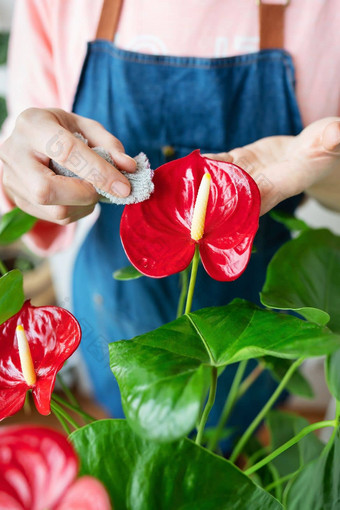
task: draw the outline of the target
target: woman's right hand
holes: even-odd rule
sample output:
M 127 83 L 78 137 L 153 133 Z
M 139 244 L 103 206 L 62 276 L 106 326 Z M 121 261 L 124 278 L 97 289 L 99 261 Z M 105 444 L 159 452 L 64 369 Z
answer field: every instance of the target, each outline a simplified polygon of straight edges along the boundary
M 131 190 L 129 182 L 118 170 L 133 172 L 137 169 L 135 161 L 124 153 L 124 148 L 119 140 L 112 135 L 98 122 L 58 109 L 46 109 L 30 108 L 21 113 L 11 135 L 0 147 L 0 158 L 3 163 L 3 184 L 6 194 L 20 209 L 40 219 L 63 225 L 73 222 L 91 213 L 100 197 L 95 190 L 94 186 L 104 191 L 123 197 L 128 196 Z M 90 147 L 103 146 L 110 154 L 119 170 L 113 167 L 72 134 L 79 131 L 88 141 Z M 78 175 L 81 179 L 56 175 L 49 167 L 50 158 Z

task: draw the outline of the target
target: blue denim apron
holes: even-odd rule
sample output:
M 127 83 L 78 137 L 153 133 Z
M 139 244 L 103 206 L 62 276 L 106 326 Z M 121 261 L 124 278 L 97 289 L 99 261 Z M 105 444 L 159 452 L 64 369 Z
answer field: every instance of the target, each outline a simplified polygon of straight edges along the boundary
M 127 153 L 132 156 L 142 151 L 146 153 L 154 169 L 167 161 L 165 146 L 171 146 L 174 150 L 173 158 L 181 158 L 197 148 L 204 152 L 224 152 L 271 135 L 296 135 L 303 129 L 294 91 L 294 69 L 291 56 L 281 49 L 267 50 L 235 57 L 218 59 L 147 55 L 123 50 L 106 40 L 97 40 L 89 44 L 73 108 L 76 113 L 97 120 L 109 131 L 122 141 Z M 85 240 L 75 263 L 73 288 L 74 310 L 83 330 L 82 350 L 97 400 L 115 417 L 123 416 L 118 386 L 110 370 L 107 343 L 130 338 L 158 327 L 175 318 L 180 288 L 178 275 L 162 279 L 143 278 L 127 282 L 115 281 L 112 276 L 114 270 L 130 265 L 120 243 L 119 226 L 123 207 L 102 203 L 100 216 Z M 281 244 L 288 240 L 288 232 L 267 215 L 261 218 L 259 231 L 255 240 L 256 251 L 243 275 L 233 283 L 221 283 L 213 280 L 200 268 L 192 309 L 216 305 L 225 305 L 237 296 L 258 302 L 268 262 Z M 255 415 L 273 391 L 275 384 L 269 375 L 264 373 L 238 407 L 236 419 L 244 425 Z M 236 368 L 233 364 L 220 377 L 216 402 L 210 418 L 211 423 L 215 422 L 224 402 Z M 280 208 L 292 212 L 300 199 L 294 198 L 280 204 Z

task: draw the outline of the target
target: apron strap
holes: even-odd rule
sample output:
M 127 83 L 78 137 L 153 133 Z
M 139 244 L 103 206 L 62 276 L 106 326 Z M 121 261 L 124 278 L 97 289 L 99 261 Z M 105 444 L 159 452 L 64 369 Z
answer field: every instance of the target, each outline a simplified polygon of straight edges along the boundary
M 257 0 L 259 5 L 260 46 L 260 50 L 274 48 L 284 48 L 284 15 L 286 6 L 289 4 L 289 0 L 282 4 L 273 4 L 263 3 L 262 0 Z M 117 28 L 121 11 L 123 0 L 104 0 L 100 19 L 97 30 L 96 39 L 104 39 L 109 41 L 113 41 Z
M 288 5 L 290 0 L 285 0 L 285 3 L 275 4 L 263 3 L 263 0 L 257 0 L 259 7 L 260 46 L 260 50 L 276 48 L 283 49 L 284 47 L 284 19 L 285 9 Z
M 98 26 L 96 35 L 96 39 L 104 39 L 109 41 L 113 41 L 117 28 L 121 11 L 123 0 L 104 0 L 100 20 Z

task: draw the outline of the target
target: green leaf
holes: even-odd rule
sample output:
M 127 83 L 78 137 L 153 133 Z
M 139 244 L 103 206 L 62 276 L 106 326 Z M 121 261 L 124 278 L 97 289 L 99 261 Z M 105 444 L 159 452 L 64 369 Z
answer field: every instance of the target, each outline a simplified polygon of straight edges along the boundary
M 0 33 L 0 65 L 1 65 L 5 64 L 7 59 L 8 45 L 9 37 L 9 33 L 5 32 L 7 33 Z
M 323 325 L 329 322 L 329 328 L 340 333 L 340 238 L 324 228 L 319 230 L 310 230 L 303 233 L 297 238 L 288 242 L 280 248 L 271 261 L 268 267 L 266 279 L 261 295 L 261 301 L 267 307 L 285 310 L 294 310 L 307 319 Z
M 110 357 L 110 365 L 120 387 L 123 408 L 130 425 L 136 432 L 148 438 L 160 441 L 171 441 L 183 436 L 194 428 L 208 384 L 211 366 L 222 367 L 235 362 L 267 355 L 294 359 L 303 356 L 316 356 L 332 352 L 340 347 L 340 337 L 327 329 L 289 315 L 262 309 L 246 301 L 237 299 L 225 307 L 206 308 L 183 316 L 168 324 L 146 334 L 136 337 L 132 340 L 115 342 L 109 345 Z
M 24 302 L 23 283 L 23 276 L 19 270 L 12 270 L 0 278 L 0 324 L 1 324 L 14 315 L 20 310 Z
M 0 244 L 6 244 L 14 242 L 31 229 L 34 225 L 37 219 L 20 210 L 19 208 L 15 208 L 2 216 L 0 223 Z
M 6 102 L 5 98 L 0 96 L 0 129 L 2 125 L 8 114 L 7 109 Z
M 331 354 L 326 360 L 326 379 L 329 389 L 331 393 L 336 399 L 336 400 L 340 401 L 340 350 L 338 350 Z
M 230 462 L 207 451 L 187 439 L 172 444 L 158 444 L 135 436 L 124 420 L 102 420 L 86 426 L 72 433 L 71 440 L 81 459 L 81 475 L 91 475 L 97 477 L 106 487 L 109 493 L 115 510 L 230 510 L 234 509 L 271 510 L 278 510 L 283 508 L 280 503 L 255 484 Z
M 330 509 L 335 510 L 339 508 L 340 494 L 340 440 L 338 432 L 333 444 L 330 448 L 326 448 L 321 455 L 303 468 L 291 485 L 288 492 L 287 501 L 287 508 L 290 510 L 303 510 L 307 509 L 320 510 Z
M 302 374 L 300 370 L 296 370 L 288 382 L 286 388 L 290 393 L 306 398 L 313 398 L 314 394 L 312 389 L 309 383 Z M 279 382 L 280 382 L 287 372 L 293 362 L 293 361 L 268 356 L 263 358 L 263 361 L 268 369 L 270 370 L 274 378 Z
M 281 477 L 285 476 L 296 471 L 305 464 L 318 457 L 322 452 L 324 445 L 312 432 L 295 445 L 291 447 L 272 461 L 278 472 Z M 296 415 L 276 410 L 273 410 L 268 413 L 266 421 L 271 437 L 271 451 L 273 451 L 296 435 L 305 427 L 309 425 L 308 420 Z
M 311 229 L 303 220 L 297 218 L 293 215 L 284 211 L 277 210 L 273 210 L 268 213 L 274 220 L 284 225 L 289 230 L 293 232 L 302 232 Z
M 122 281 L 128 280 L 132 280 L 137 279 L 143 276 L 143 274 L 138 271 L 134 266 L 130 265 L 130 266 L 125 267 L 115 271 L 113 274 L 113 278 L 117 280 L 124 280 Z

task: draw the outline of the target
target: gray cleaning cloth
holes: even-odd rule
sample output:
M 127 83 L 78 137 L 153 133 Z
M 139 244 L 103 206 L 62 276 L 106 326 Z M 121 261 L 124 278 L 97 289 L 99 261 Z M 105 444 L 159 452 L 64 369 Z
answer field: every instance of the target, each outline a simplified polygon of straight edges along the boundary
M 124 198 L 108 193 L 96 187 L 97 192 L 104 197 L 99 201 L 105 203 L 111 203 L 119 205 L 138 203 L 148 199 L 154 190 L 154 185 L 152 181 L 153 175 L 148 158 L 144 153 L 139 153 L 134 159 L 137 165 L 137 170 L 133 173 L 121 172 L 129 181 L 131 185 L 131 192 L 129 196 Z M 52 160 L 50 161 L 50 167 L 56 174 L 76 178 L 80 178 L 76 174 Z M 102 147 L 94 147 L 93 150 L 110 164 L 116 167 L 109 153 Z M 88 146 L 88 141 L 79 133 L 74 133 L 74 136 L 81 140 Z

